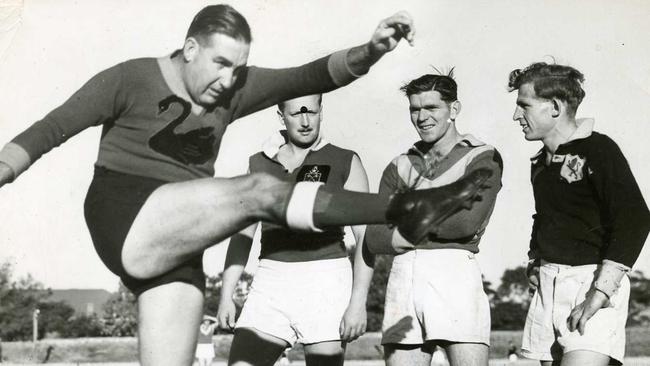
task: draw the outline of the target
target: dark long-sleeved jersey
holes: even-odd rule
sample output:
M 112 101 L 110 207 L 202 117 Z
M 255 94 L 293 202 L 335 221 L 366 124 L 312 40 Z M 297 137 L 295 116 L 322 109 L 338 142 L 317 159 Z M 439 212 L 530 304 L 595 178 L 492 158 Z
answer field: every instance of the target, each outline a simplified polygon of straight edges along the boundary
M 532 159 L 531 176 L 535 198 L 535 215 L 529 255 L 532 259 L 543 259 L 550 262 L 572 265 L 599 264 L 604 260 L 610 260 L 631 267 L 639 255 L 650 228 L 650 213 L 628 164 L 617 144 L 607 136 L 596 132 L 592 132 L 593 121 L 586 121 L 579 124 L 578 129 L 570 141 L 559 146 L 547 167 L 543 150 Z
M 92 78 L 64 103 L 18 136 L 0 152 L 0 161 L 10 165 L 16 177 L 42 155 L 88 127 L 103 125 L 97 165 L 120 172 L 172 182 L 213 176 L 215 162 L 223 134 L 228 124 L 239 118 L 291 98 L 329 91 L 350 82 L 355 78 L 346 65 L 346 49 L 299 67 L 283 69 L 245 68 L 227 98 L 201 116 L 191 113 L 191 104 L 173 93 L 166 82 L 156 58 L 146 58 L 127 61 L 101 72 Z

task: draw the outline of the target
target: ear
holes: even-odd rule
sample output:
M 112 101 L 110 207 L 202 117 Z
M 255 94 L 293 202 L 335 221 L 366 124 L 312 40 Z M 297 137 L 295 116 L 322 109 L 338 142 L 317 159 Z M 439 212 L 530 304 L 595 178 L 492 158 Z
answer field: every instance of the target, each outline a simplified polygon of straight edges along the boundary
M 285 122 L 283 117 L 283 113 L 279 110 L 276 111 L 276 112 L 278 116 L 278 118 L 280 122 L 283 126 L 285 126 Z
M 193 61 L 198 53 L 200 46 L 197 40 L 193 37 L 188 37 L 185 41 L 183 48 L 183 54 L 185 62 L 189 62 Z
M 556 98 L 553 98 L 550 100 L 551 104 L 551 117 L 556 118 L 562 115 L 566 112 L 566 106 L 564 102 Z
M 456 100 L 457 101 L 452 102 L 450 106 L 450 119 L 455 120 L 460 113 L 462 108 L 462 105 L 460 101 Z

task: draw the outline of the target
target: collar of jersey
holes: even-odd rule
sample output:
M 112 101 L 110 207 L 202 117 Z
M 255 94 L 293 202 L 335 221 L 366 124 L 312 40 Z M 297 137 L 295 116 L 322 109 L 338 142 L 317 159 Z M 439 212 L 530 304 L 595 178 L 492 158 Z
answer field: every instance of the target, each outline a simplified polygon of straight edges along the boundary
M 486 145 L 485 143 L 479 140 L 471 134 L 460 135 L 461 139 L 455 146 L 475 147 Z M 409 152 L 412 152 L 422 156 L 428 153 L 428 151 L 424 151 L 423 146 L 425 143 L 422 141 L 417 141 L 409 150 Z
M 272 159 L 276 157 L 278 153 L 281 146 L 285 145 L 288 141 L 288 136 L 286 130 L 279 130 L 278 132 L 273 134 L 270 138 L 265 141 L 262 146 L 262 151 L 268 158 Z M 328 144 L 328 143 L 321 132 L 318 138 L 318 141 L 310 147 L 310 151 L 315 151 L 319 150 L 323 147 Z

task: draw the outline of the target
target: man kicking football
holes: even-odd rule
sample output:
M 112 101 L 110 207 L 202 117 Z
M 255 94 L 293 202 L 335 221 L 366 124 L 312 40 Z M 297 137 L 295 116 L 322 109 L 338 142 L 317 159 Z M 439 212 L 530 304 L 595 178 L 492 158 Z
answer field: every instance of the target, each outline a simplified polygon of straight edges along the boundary
M 14 180 L 41 156 L 88 127 L 103 126 L 94 177 L 85 200 L 85 217 L 96 251 L 102 260 L 138 297 L 138 333 L 140 362 L 145 365 L 189 365 L 192 361 L 198 327 L 201 319 L 205 281 L 200 260 L 203 250 L 259 220 L 276 222 L 296 229 L 313 230 L 333 225 L 384 222 L 389 203 L 385 198 L 359 193 L 332 193 L 314 183 L 291 185 L 264 174 L 249 175 L 228 179 L 214 179 L 214 164 L 226 126 L 239 118 L 296 96 L 330 91 L 353 81 L 386 53 L 394 49 L 403 37 L 412 42 L 414 35 L 413 22 L 407 13 L 398 13 L 380 22 L 370 41 L 364 45 L 337 52 L 299 67 L 275 70 L 246 66 L 252 37 L 245 17 L 228 5 L 212 5 L 201 10 L 192 21 L 182 48 L 165 57 L 129 60 L 101 72 L 92 78 L 64 103 L 17 136 L 0 151 L 0 186 Z M 437 217 L 437 191 L 397 196 L 390 201 L 391 208 L 401 208 L 424 198 L 427 209 L 414 211 L 417 217 L 400 215 L 403 220 L 418 221 L 425 217 Z M 484 172 L 455 187 L 459 200 L 448 205 L 456 208 L 479 192 Z

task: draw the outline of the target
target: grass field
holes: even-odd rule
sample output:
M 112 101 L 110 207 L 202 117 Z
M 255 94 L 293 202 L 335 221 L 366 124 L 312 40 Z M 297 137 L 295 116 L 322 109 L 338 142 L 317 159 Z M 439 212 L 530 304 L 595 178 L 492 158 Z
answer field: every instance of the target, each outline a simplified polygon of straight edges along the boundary
M 96 365 L 110 365 L 115 362 L 122 366 L 136 365 L 137 355 L 137 342 L 135 338 L 84 338 L 80 339 L 48 339 L 40 341 L 35 345 L 30 342 L 2 342 L 2 356 L 3 366 L 9 364 L 42 364 L 45 360 L 48 364 L 67 365 L 81 365 L 89 363 Z M 368 362 L 348 361 L 347 365 L 373 366 L 384 364 L 376 361 L 382 359 L 382 349 L 379 345 L 380 335 L 376 333 L 368 333 L 356 341 L 349 344 L 346 351 L 346 360 L 372 360 Z M 631 328 L 627 330 L 626 355 L 629 359 L 625 365 L 645 365 L 650 366 L 650 328 Z M 521 339 L 521 331 L 492 331 L 490 352 L 491 365 L 534 365 L 538 364 L 524 361 L 516 363 L 508 363 L 502 359 L 506 358 L 508 343 L 511 341 L 519 347 Z M 217 355 L 217 361 L 222 362 L 227 358 L 232 336 L 222 335 L 213 338 Z M 298 344 L 290 353 L 290 359 L 295 361 L 292 365 L 303 365 L 299 362 L 303 357 L 301 348 Z M 219 366 L 224 363 L 214 363 Z

